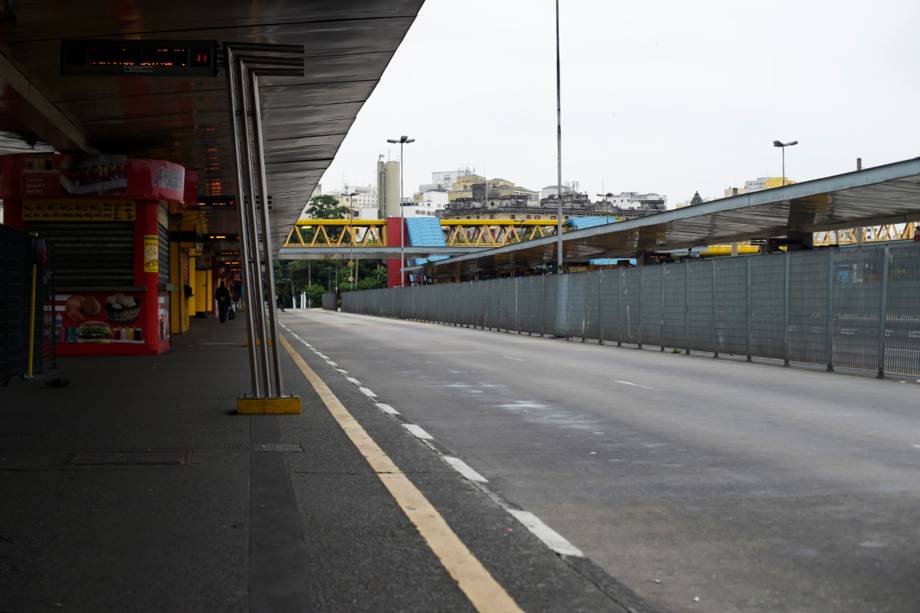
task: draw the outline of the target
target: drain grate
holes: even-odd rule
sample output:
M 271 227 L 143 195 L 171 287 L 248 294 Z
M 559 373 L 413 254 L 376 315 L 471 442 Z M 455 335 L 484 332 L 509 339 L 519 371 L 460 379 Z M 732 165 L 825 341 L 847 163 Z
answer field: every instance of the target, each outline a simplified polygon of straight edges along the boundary
M 75 465 L 102 465 L 125 466 L 174 465 L 184 465 L 189 463 L 193 452 L 189 449 L 175 450 L 152 450 L 136 449 L 134 450 L 92 450 L 80 451 L 71 457 L 68 464 Z
M 245 444 L 241 444 L 227 445 L 226 450 L 230 452 L 238 452 L 242 453 L 253 452 L 272 452 L 303 453 L 302 445 L 295 443 L 259 443 Z

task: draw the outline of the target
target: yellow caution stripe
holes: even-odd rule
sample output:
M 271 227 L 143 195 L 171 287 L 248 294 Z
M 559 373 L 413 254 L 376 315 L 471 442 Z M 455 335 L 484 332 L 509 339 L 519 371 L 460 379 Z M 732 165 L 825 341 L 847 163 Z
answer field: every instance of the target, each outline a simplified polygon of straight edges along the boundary
M 297 415 L 301 414 L 301 402 L 299 396 L 281 396 L 283 397 L 255 398 L 242 397 L 237 399 L 237 413 L 249 415 L 260 414 L 292 414 Z

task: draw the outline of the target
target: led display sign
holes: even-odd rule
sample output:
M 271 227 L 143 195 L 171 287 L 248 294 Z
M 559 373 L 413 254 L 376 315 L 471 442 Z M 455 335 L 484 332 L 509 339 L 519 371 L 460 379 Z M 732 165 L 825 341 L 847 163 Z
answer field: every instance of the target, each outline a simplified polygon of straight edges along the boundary
M 63 75 L 146 75 L 169 76 L 213 76 L 217 74 L 217 43 L 212 41 L 130 40 L 109 40 L 76 39 L 61 41 L 61 71 Z

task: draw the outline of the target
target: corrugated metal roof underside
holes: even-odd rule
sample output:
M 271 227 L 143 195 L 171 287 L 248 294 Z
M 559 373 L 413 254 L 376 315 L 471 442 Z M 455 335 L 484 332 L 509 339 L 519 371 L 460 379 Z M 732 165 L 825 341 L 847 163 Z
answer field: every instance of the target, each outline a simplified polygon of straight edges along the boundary
M 238 0 L 202 0 L 181 6 L 159 0 L 86 0 L 16 0 L 16 22 L 0 23 L 0 51 L 40 94 L 62 113 L 70 130 L 36 113 L 35 105 L 7 85 L 18 76 L 0 72 L 0 129 L 22 134 L 33 133 L 63 152 L 79 150 L 82 141 L 101 151 L 172 160 L 199 171 L 201 194 L 235 194 L 235 175 L 225 74 L 207 78 L 178 78 L 135 76 L 102 77 L 62 76 L 59 70 L 61 38 L 108 38 L 210 40 L 249 43 L 296 44 L 305 46 L 305 73 L 304 78 L 264 79 L 262 89 L 267 171 L 272 202 L 273 241 L 279 246 L 337 151 L 363 103 L 367 100 L 419 10 L 424 0 L 318 0 L 294 2 L 253 2 Z M 236 226 L 234 213 L 209 214 L 210 227 L 229 231 Z

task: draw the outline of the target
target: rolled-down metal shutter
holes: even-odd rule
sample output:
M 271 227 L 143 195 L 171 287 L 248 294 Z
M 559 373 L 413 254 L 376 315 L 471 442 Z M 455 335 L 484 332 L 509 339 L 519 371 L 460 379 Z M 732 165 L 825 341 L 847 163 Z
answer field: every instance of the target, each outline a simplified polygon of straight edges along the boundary
M 133 222 L 35 222 L 28 225 L 29 232 L 36 232 L 48 242 L 50 262 L 55 274 L 55 284 L 58 288 L 97 287 L 101 288 L 134 286 L 134 247 Z
M 168 286 L 170 275 L 170 259 L 169 236 L 169 229 L 162 225 L 158 225 L 158 284 L 162 287 Z

